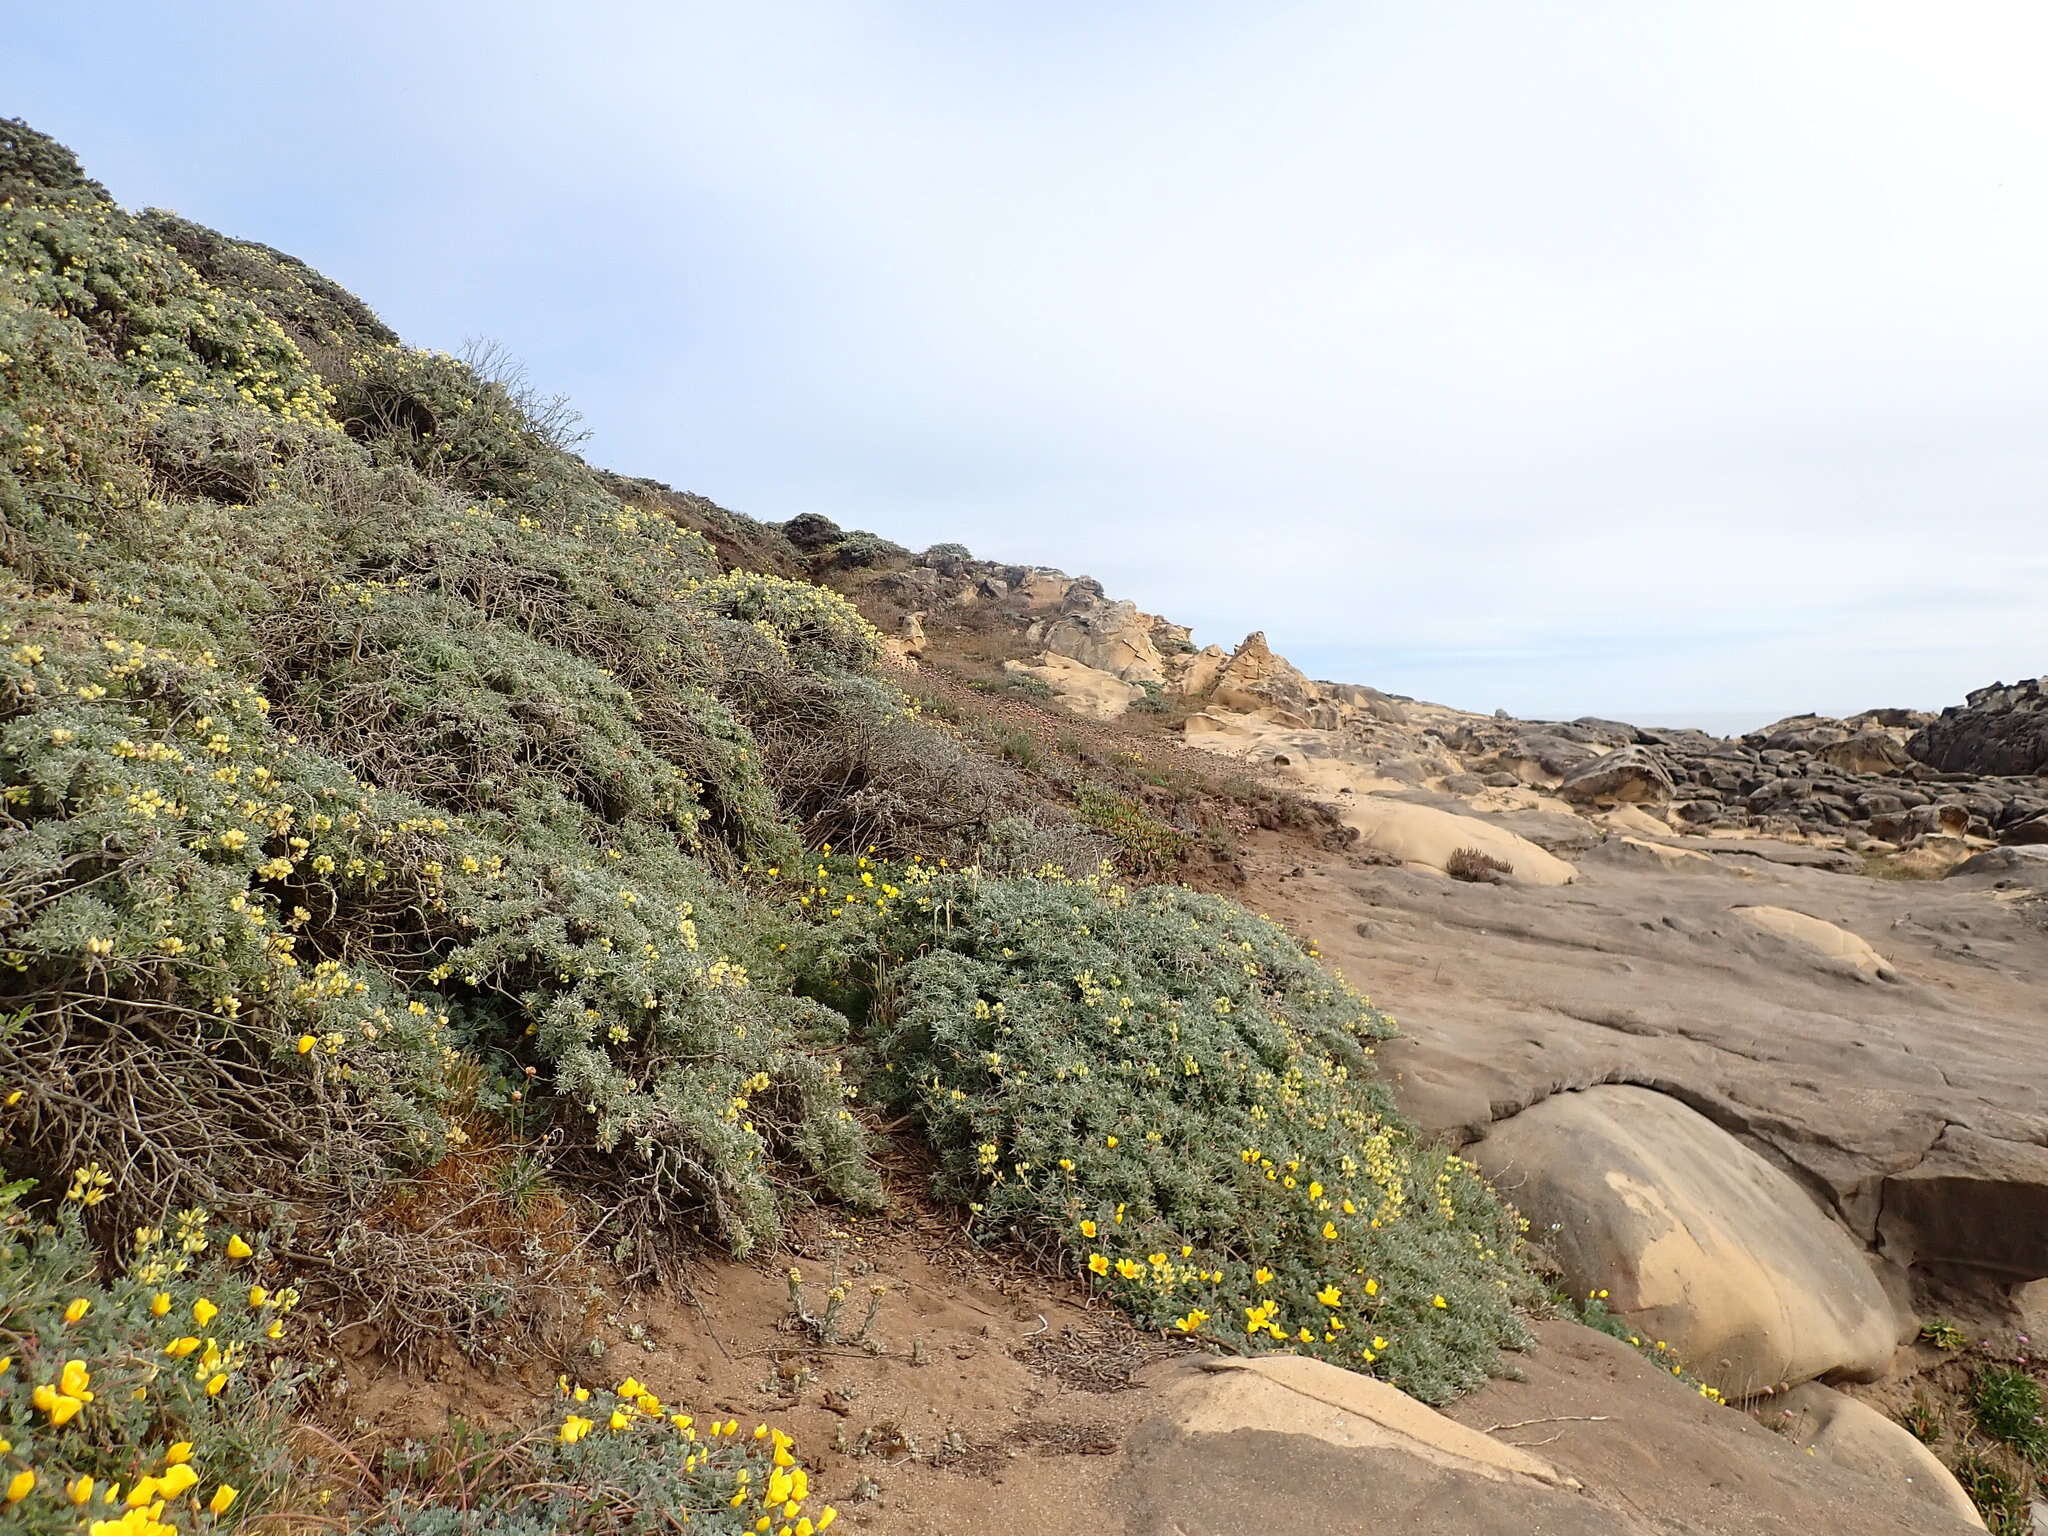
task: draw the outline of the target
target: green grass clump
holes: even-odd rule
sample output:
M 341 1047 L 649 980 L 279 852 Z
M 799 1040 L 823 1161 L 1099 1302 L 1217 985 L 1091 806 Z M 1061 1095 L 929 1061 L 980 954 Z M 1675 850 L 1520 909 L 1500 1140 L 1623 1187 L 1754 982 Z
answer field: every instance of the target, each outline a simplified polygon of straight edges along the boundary
M 991 879 L 921 869 L 889 881 L 909 893 L 859 941 L 840 919 L 812 959 L 814 984 L 851 1010 L 866 1006 L 870 1092 L 915 1115 L 940 1158 L 939 1191 L 967 1205 L 977 1233 L 1022 1244 L 1083 1274 L 1145 1325 L 1213 1339 L 1239 1350 L 1286 1348 L 1382 1375 L 1425 1400 L 1440 1401 L 1483 1382 L 1500 1349 L 1528 1342 L 1513 1307 L 1532 1293 L 1513 1218 L 1462 1159 L 1424 1144 L 1397 1115 L 1371 1067 L 1371 1043 L 1392 1033 L 1386 1019 L 1271 923 L 1226 900 L 1171 886 L 1128 890 L 1101 877 Z
M 2044 1417 L 2044 1403 L 2041 1385 L 2033 1376 L 2015 1367 L 1993 1365 L 1980 1370 L 1972 1385 L 1970 1403 L 1978 1427 L 2032 1462 L 2048 1462 L 2048 1417 Z

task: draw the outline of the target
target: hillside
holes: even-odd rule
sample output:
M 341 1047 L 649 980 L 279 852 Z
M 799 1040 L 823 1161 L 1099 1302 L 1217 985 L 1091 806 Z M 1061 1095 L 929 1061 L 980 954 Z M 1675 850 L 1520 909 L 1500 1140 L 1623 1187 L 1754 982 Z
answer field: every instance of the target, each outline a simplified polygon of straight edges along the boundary
M 813 517 L 774 526 L 582 460 L 574 415 L 486 347 L 462 358 L 408 349 L 363 302 L 285 254 L 111 199 L 59 144 L 14 122 L 0 133 L 0 1336 L 0 1489 L 7 1531 L 731 1532 L 1244 1529 L 1246 1501 L 1298 1498 L 1300 1529 L 1353 1529 L 1349 1487 L 1375 1480 L 1403 1530 L 1676 1530 L 1703 1498 L 1718 1529 L 1964 1530 L 1958 1486 L 1898 1429 L 1814 1467 L 1849 1402 L 1816 1381 L 1929 1382 L 1939 1444 L 1986 1506 L 2023 1500 L 2048 1452 L 1969 1405 L 1996 1368 L 2041 1274 L 2038 1061 L 2016 1023 L 2043 977 L 2033 865 L 2048 792 L 1929 720 L 1786 723 L 1798 742 L 1498 720 L 1303 677 L 1256 637 L 1227 653 L 1061 572 L 903 548 Z M 1765 1301 L 1809 1293 L 1758 1335 L 1742 1308 L 1676 1307 L 1636 1270 L 1631 1237 L 1556 1238 L 1609 1217 L 1560 1170 L 1614 1148 L 1723 1270 L 1747 1240 Z M 1536 1452 L 1490 1431 L 1620 1418 L 1694 1449 L 1636 1491 L 1612 1432 Z M 1805 1392 L 1806 1441 L 1718 1404 Z M 1981 1337 L 1969 1360 L 1896 1348 L 1952 1312 Z M 1900 1516 L 1883 1488 L 1915 1466 L 1931 1501 Z M 1721 1027 L 1657 1007 L 1706 985 Z M 1399 985 L 1403 1030 L 1353 984 Z M 1951 1031 L 1943 1068 L 1921 1060 L 1928 1017 Z M 1603 955 L 1600 996 L 1558 954 Z M 1769 1235 L 1714 1227 L 1777 1209 Z

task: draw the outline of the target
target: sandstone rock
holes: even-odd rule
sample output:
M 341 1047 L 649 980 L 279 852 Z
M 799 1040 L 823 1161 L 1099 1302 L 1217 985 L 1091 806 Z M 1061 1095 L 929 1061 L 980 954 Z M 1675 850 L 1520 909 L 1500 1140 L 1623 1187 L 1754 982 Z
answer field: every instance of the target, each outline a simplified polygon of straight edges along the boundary
M 1906 747 L 1915 758 L 1943 771 L 1999 775 L 2048 774 L 2048 676 L 2008 685 L 2000 683 L 1970 692 L 1964 706 L 1952 706 L 1913 735 Z
M 1127 1446 L 1127 1467 L 1096 1530 L 1127 1536 L 1235 1536 L 1264 1526 L 1304 1536 L 1353 1536 L 1366 1528 L 1419 1536 L 1648 1536 L 1649 1527 L 1583 1496 L 1575 1482 L 1538 1455 L 1479 1433 L 1369 1378 L 1305 1358 L 1269 1354 L 1250 1361 L 1209 1359 L 1177 1362 L 1148 1379 L 1161 1409 Z
M 1219 670 L 1207 696 L 1221 706 L 1296 727 L 1336 723 L 1334 711 L 1324 710 L 1319 720 L 1317 706 L 1322 702 L 1315 684 L 1269 647 L 1262 631 L 1252 633 Z
M 1739 916 L 1761 928 L 1865 977 L 1882 980 L 1897 980 L 1896 972 L 1864 939 L 1846 929 L 1804 913 L 1777 906 L 1740 906 L 1733 909 Z
M 1894 1306 L 1861 1247 L 1788 1176 L 1707 1119 L 1664 1094 L 1636 1087 L 1603 1085 L 1555 1096 L 1496 1124 L 1471 1152 L 1485 1172 L 1534 1224 L 1576 1293 L 1607 1289 L 1612 1307 L 1733 1398 L 1748 1397 L 1829 1374 L 1869 1380 L 1884 1371 L 1910 1322 Z
M 1229 653 L 1219 646 L 1211 645 L 1188 657 L 1171 679 L 1172 686 L 1177 691 L 1191 697 L 1204 697 L 1210 692 L 1229 659 Z
M 905 656 L 912 661 L 921 659 L 929 643 L 922 622 L 924 615 L 915 611 L 905 614 L 898 627 L 896 638 Z
M 1076 582 L 1067 594 L 1056 617 L 1031 625 L 1026 634 L 1049 654 L 1064 657 L 1132 683 L 1164 684 L 1166 663 L 1153 642 L 1153 617 L 1143 614 L 1130 602 L 1105 600 L 1093 583 Z
M 1511 774 L 1522 783 L 1553 787 L 1599 755 L 1595 749 L 1582 742 L 1538 729 L 1523 732 L 1471 758 L 1470 765 L 1477 771 L 1503 771 Z
M 1341 820 L 1358 831 L 1362 842 L 1403 862 L 1443 873 L 1450 856 L 1460 848 L 1471 847 L 1511 865 L 1510 881 L 1544 886 L 1568 883 L 1575 875 L 1571 865 L 1495 823 L 1423 805 L 1408 804 L 1379 796 L 1361 796 L 1340 805 Z
M 1014 660 L 1003 663 L 1007 672 L 1035 677 L 1049 686 L 1060 703 L 1077 714 L 1096 719 L 1113 719 L 1119 717 L 1138 699 L 1144 697 L 1144 690 L 1113 675 L 1087 666 L 1068 657 L 1048 654 L 1035 663 Z
M 1674 786 L 1669 772 L 1651 751 L 1636 745 L 1614 750 L 1577 768 L 1557 786 L 1560 796 L 1581 803 L 1610 802 L 1664 802 L 1671 797 Z
M 1695 849 L 1683 848 L 1656 841 L 1628 836 L 1607 839 L 1589 856 L 1593 862 L 1664 872 L 1704 874 L 1717 873 L 1721 868 L 1712 857 Z
M 1862 1402 L 1818 1383 L 1805 1383 L 1776 1400 L 1761 1414 L 1767 1423 L 1785 1433 L 1795 1444 L 1807 1447 L 1841 1465 L 1860 1471 L 1909 1500 L 1981 1529 L 1985 1526 L 1971 1499 L 1938 1457 L 1906 1429 Z
M 1886 774 L 1899 772 L 1910 766 L 1912 761 L 1896 734 L 1881 730 L 1866 730 L 1816 748 L 1813 755 L 1820 760 L 1845 771 L 1858 774 Z

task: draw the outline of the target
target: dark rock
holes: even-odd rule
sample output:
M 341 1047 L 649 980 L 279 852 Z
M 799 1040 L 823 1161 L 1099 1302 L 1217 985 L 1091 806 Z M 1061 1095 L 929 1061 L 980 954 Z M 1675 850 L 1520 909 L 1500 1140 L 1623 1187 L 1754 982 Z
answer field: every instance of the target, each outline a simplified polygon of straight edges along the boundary
M 1965 705 L 1946 708 L 1939 717 L 1919 730 L 1907 744 L 1912 756 L 1941 770 L 2008 776 L 2048 773 L 2048 676 L 2006 685 L 2000 683 L 1970 692 Z

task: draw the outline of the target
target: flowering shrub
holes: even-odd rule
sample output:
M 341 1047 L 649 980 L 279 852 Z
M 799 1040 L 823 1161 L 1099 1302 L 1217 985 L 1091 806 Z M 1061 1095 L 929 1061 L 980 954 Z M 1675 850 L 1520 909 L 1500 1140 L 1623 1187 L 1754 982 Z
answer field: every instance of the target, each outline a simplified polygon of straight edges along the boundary
M 572 1386 L 564 1378 L 560 1406 L 540 1424 L 522 1434 L 408 1445 L 390 1457 L 380 1511 L 356 1526 L 370 1536 L 593 1536 L 674 1530 L 681 1526 L 712 1536 L 762 1532 L 815 1536 L 836 1526 L 838 1511 L 815 1497 L 790 1435 L 763 1423 L 744 1429 L 736 1418 L 704 1422 L 665 1403 L 632 1378 L 609 1390 Z
M 111 1181 L 105 1171 L 89 1165 L 75 1172 L 55 1221 L 35 1222 L 18 1207 L 26 1183 L 0 1184 L 0 1500 L 0 1525 L 23 1536 L 139 1536 L 233 1529 L 271 1503 L 291 1470 L 282 1435 L 298 1381 L 278 1357 L 298 1292 L 263 1281 L 273 1270 L 259 1249 L 192 1208 L 136 1235 L 124 1267 L 103 1281 L 76 1214 L 102 1200 Z
M 916 1115 L 941 1158 L 940 1191 L 967 1204 L 978 1231 L 1022 1242 L 1084 1274 L 1143 1323 L 1244 1349 L 1288 1348 L 1382 1375 L 1424 1400 L 1441 1400 L 1483 1381 L 1499 1350 L 1526 1342 L 1514 1305 L 1536 1294 L 1520 1256 L 1516 1222 L 1465 1161 L 1419 1142 L 1371 1075 L 1371 1042 L 1392 1032 L 1389 1022 L 1273 925 L 1226 900 L 1168 886 L 1129 891 L 1101 877 L 999 879 L 941 873 L 871 926 L 863 948 L 841 919 L 817 949 L 818 984 L 846 989 L 881 967 L 887 984 L 869 997 L 870 1080 L 876 1093 Z
M 706 611 L 750 624 L 769 637 L 779 650 L 807 665 L 862 670 L 872 665 L 880 654 L 880 635 L 843 596 L 812 584 L 758 572 L 732 571 L 702 584 L 695 592 L 696 600 Z

